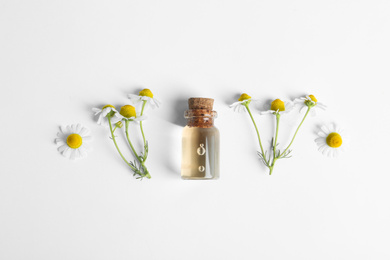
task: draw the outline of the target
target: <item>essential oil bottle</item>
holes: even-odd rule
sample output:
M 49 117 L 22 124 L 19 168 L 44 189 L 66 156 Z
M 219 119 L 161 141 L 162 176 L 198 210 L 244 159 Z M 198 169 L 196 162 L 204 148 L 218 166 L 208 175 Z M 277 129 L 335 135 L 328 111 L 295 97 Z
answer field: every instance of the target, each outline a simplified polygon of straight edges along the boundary
M 213 110 L 213 106 L 214 100 L 209 98 L 191 98 L 188 100 L 189 110 L 186 110 L 184 116 L 187 120 L 187 125 L 183 128 L 182 143 L 182 152 L 181 175 L 182 179 L 195 180 L 200 180 L 215 179 L 219 178 L 219 130 L 214 125 L 214 120 L 217 116 L 217 112 Z

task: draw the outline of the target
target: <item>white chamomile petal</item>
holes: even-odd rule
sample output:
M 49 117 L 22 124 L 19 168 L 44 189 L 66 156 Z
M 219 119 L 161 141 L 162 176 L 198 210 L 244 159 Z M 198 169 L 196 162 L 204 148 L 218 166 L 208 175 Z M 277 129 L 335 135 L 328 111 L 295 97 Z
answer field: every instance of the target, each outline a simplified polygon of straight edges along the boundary
M 82 128 L 83 127 L 79 124 L 77 124 L 76 127 L 76 132 L 79 133 L 80 133 L 80 132 Z
M 62 151 L 62 155 L 67 158 L 69 158 L 71 151 L 72 150 L 68 147 L 67 147 Z
M 141 96 L 136 95 L 132 94 L 128 94 L 128 98 L 130 99 L 131 103 L 136 104 L 141 101 L 142 101 Z
M 75 126 L 73 123 L 70 127 L 70 132 L 72 133 L 76 133 L 75 129 L 76 131 Z
M 318 101 L 316 107 L 320 108 L 324 110 L 328 107 L 327 106 L 319 102 Z
M 92 136 L 86 136 L 82 137 L 83 139 L 83 141 L 91 141 L 92 140 Z
M 147 116 L 145 115 L 141 115 L 143 116 L 138 116 L 133 119 L 135 121 L 139 121 L 137 122 L 142 121 L 143 121 L 147 119 Z
M 233 108 L 234 113 L 235 112 L 241 113 L 246 112 L 246 110 L 245 106 L 244 106 L 241 104 L 238 105 Z
M 277 111 L 272 110 L 269 110 L 265 111 L 261 111 L 260 113 L 261 115 L 272 114 L 276 112 Z
M 86 157 L 87 155 L 86 149 L 82 147 L 80 148 L 79 149 L 81 159 L 82 158 Z
M 299 111 L 301 113 L 306 112 L 307 111 L 307 107 L 306 106 L 302 106 Z
M 285 103 L 286 111 L 290 111 L 289 112 L 293 109 L 295 105 L 294 102 L 290 101 L 285 101 Z
M 321 128 L 321 129 L 326 135 L 330 133 L 330 131 L 327 126 L 323 125 Z
M 58 134 L 64 134 L 67 130 L 66 126 L 60 126 L 60 133 Z
M 323 131 L 320 131 L 316 134 L 321 137 L 326 137 L 327 136 Z
M 236 102 L 232 103 L 234 104 L 229 105 L 230 108 L 233 108 L 239 105 L 242 105 L 242 102 L 238 101 Z
M 82 128 L 80 132 L 81 137 L 82 136 L 86 136 L 89 131 L 87 128 Z
M 64 144 L 63 140 L 60 138 L 55 138 L 55 143 L 59 145 L 60 145 Z
M 84 157 L 87 153 L 87 144 L 91 141 L 92 137 L 89 134 L 89 130 L 80 124 L 74 124 L 66 126 L 60 126 L 60 130 L 57 134 L 58 138 L 55 138 L 55 142 L 58 147 L 57 149 L 59 153 L 68 158 L 72 160 Z
M 158 108 L 160 107 L 161 103 L 160 101 L 154 98 L 150 98 L 150 105 L 153 109 L 157 107 Z
M 75 149 L 72 149 L 70 153 L 69 159 L 74 160 L 75 160 Z
M 65 144 L 64 144 L 60 146 L 56 149 L 61 153 L 66 149 L 68 149 L 67 145 Z
M 240 112 L 238 113 L 245 112 L 246 109 L 244 105 L 244 102 L 249 101 L 247 100 L 243 101 L 239 101 L 232 103 L 234 104 L 229 105 L 229 107 L 233 109 L 234 112 Z
M 102 112 L 102 110 L 98 108 L 92 108 L 92 110 L 95 114 L 94 113 L 95 116 L 100 113 Z

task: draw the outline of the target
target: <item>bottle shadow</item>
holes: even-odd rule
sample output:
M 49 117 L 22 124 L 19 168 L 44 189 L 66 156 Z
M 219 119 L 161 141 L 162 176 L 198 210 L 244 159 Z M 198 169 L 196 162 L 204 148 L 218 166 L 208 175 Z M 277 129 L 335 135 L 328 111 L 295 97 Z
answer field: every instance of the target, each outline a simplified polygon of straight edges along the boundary
M 167 111 L 164 112 L 163 120 L 169 124 L 166 126 L 166 130 L 162 134 L 162 143 L 159 147 L 164 148 L 158 152 L 163 159 L 164 164 L 163 165 L 170 174 L 170 176 L 177 178 L 178 176 L 180 179 L 181 165 L 181 141 L 182 129 L 187 125 L 187 121 L 184 117 L 184 113 L 188 108 L 188 97 L 181 96 L 170 99 L 169 101 L 169 107 L 162 108 Z
M 170 122 L 176 125 L 184 127 L 187 123 L 186 119 L 184 117 L 184 113 L 188 108 L 188 98 L 177 98 L 179 99 L 175 100 L 172 101 L 173 113 L 172 112 L 170 118 L 166 119 Z

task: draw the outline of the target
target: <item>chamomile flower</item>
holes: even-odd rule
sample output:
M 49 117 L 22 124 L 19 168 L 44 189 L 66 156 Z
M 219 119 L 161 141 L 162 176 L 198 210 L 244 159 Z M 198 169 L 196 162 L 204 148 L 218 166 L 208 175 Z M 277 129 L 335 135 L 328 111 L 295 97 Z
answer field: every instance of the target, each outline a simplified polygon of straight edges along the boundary
M 246 108 L 245 106 L 249 104 L 253 99 L 248 94 L 244 93 L 242 93 L 237 102 L 235 102 L 228 107 L 233 108 L 233 111 L 236 112 L 243 112 L 247 109 Z
M 139 116 L 141 115 L 137 115 L 135 107 L 131 105 L 125 105 L 121 107 L 120 112 L 115 114 L 116 117 L 121 121 L 121 120 L 138 121 L 142 121 L 146 119 L 146 117 L 145 115 Z
M 139 92 L 139 95 L 129 94 L 128 95 L 128 96 L 133 104 L 136 104 L 142 101 L 146 101 L 146 104 L 150 106 L 153 109 L 157 107 L 158 108 L 161 104 L 161 102 L 155 98 L 154 97 L 154 96 L 150 89 L 144 89 Z
M 301 112 L 305 111 L 306 106 L 307 107 L 310 107 L 312 112 L 311 111 L 312 116 L 315 116 L 316 114 L 316 109 L 314 108 L 320 108 L 324 110 L 326 109 L 326 106 L 322 103 L 318 102 L 316 97 L 313 95 L 309 95 L 307 96 L 298 98 L 294 100 L 294 103 L 301 106 L 300 111 Z
M 348 146 L 349 140 L 348 136 L 343 129 L 337 125 L 333 124 L 325 127 L 325 125 L 321 127 L 321 131 L 318 132 L 318 136 L 315 140 L 319 148 L 317 149 L 325 155 L 331 157 L 336 157 L 342 152 L 346 150 L 344 149 Z
M 80 124 L 74 124 L 64 127 L 60 127 L 60 132 L 56 135 L 58 136 L 55 140 L 55 142 L 58 146 L 58 151 L 64 156 L 72 160 L 85 157 L 87 156 L 88 143 L 91 139 L 91 136 L 89 134 L 89 130 Z
M 114 120 L 113 115 L 118 113 L 114 106 L 108 104 L 108 105 L 103 106 L 101 109 L 97 108 L 92 108 L 92 111 L 95 112 L 95 116 L 98 115 L 99 115 L 97 122 L 97 124 L 104 126 L 108 126 L 109 123 L 108 122 L 107 116 L 109 113 Z M 115 123 L 115 121 L 111 123 Z
M 269 109 L 268 110 L 260 112 L 261 115 L 268 114 L 285 114 L 290 112 L 294 107 L 294 103 L 290 101 L 286 100 L 287 101 L 283 101 L 279 99 L 276 99 L 271 102 L 269 102 L 266 104 L 265 105 L 265 109 Z

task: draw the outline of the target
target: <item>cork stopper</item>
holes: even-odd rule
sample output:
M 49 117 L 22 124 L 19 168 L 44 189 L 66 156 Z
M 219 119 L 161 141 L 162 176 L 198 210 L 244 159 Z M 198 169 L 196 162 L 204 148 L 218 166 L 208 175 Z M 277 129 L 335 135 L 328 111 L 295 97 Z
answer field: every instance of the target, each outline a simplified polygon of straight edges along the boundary
M 188 101 L 189 109 L 201 109 L 212 110 L 213 108 L 214 99 L 208 98 L 190 98 Z
M 208 98 L 191 98 L 188 100 L 189 110 L 185 111 L 184 116 L 188 120 L 187 124 L 189 127 L 210 128 L 214 126 L 214 118 L 217 117 L 217 112 L 212 110 L 213 108 L 214 99 Z

